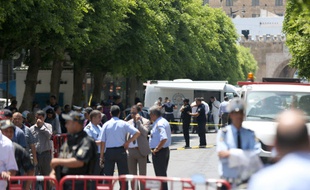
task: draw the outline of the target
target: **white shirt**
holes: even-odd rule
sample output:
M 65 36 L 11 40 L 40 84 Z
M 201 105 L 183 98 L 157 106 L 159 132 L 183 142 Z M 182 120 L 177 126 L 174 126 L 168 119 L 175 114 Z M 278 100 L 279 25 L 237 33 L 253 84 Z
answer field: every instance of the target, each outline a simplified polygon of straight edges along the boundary
M 217 100 L 215 100 L 212 104 L 212 113 L 218 115 L 219 113 L 220 102 Z
M 3 135 L 2 134 L 0 130 L 0 151 L 2 152 L 0 155 L 0 173 L 4 171 L 14 170 L 18 171 L 18 169 L 14 154 L 14 148 L 11 140 L 6 137 Z M 5 190 L 7 186 L 7 181 L 3 180 L 0 180 L 0 190 Z

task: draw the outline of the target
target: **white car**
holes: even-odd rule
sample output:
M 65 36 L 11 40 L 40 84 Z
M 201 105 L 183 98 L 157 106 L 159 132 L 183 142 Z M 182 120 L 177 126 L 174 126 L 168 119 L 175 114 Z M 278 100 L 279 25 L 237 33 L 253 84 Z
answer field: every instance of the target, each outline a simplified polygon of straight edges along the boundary
M 254 84 L 249 84 L 242 87 L 241 95 L 244 99 L 246 103 L 245 118 L 243 125 L 244 127 L 254 131 L 257 137 L 261 143 L 262 147 L 260 155 L 263 158 L 268 158 L 272 157 L 271 151 L 274 145 L 276 130 L 277 123 L 274 121 L 279 113 L 285 110 L 295 108 L 302 109 L 307 115 L 310 120 L 310 85 L 301 83 L 294 83 L 290 84 L 286 83 L 273 84 L 269 83 L 257 83 L 259 84 L 252 83 Z M 310 128 L 310 122 L 308 126 Z

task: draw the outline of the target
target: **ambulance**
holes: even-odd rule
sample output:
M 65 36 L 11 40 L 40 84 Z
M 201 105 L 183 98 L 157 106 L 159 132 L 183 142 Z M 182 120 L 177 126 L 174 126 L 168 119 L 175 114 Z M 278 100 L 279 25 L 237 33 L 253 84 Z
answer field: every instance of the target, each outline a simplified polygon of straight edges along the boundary
M 297 108 L 303 110 L 306 114 L 309 121 L 310 119 L 310 83 L 302 83 L 300 79 L 277 78 L 263 78 L 262 82 L 237 82 L 241 87 L 241 96 L 244 100 L 246 104 L 245 112 L 245 116 L 243 124 L 244 127 L 254 131 L 256 136 L 261 143 L 262 147 L 260 152 L 260 156 L 265 163 L 269 162 L 274 155 L 274 144 L 277 124 L 275 120 L 278 114 L 284 110 Z M 310 130 L 310 121 L 308 127 Z

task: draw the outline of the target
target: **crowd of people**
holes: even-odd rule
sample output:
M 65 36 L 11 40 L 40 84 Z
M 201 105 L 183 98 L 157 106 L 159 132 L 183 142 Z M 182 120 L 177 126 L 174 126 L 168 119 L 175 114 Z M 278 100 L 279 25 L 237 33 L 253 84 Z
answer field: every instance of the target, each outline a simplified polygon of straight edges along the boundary
M 113 176 L 116 164 L 119 175 L 129 174 L 138 175 L 147 175 L 147 163 L 148 157 L 151 153 L 155 176 L 167 176 L 167 172 L 170 155 L 171 135 L 174 129 L 168 122 L 174 120 L 173 111 L 178 108 L 167 97 L 163 104 L 160 98 L 155 103 L 147 112 L 143 110 L 143 104 L 139 102 L 130 108 L 130 113 L 126 116 L 119 105 L 109 105 L 109 113 L 105 113 L 103 105 L 82 108 L 74 105 L 72 111 L 67 104 L 62 111 L 57 103 L 55 96 L 50 96 L 50 104 L 42 109 L 36 110 L 33 121 L 27 117 L 32 113 L 26 110 L 20 113 L 16 107 L 17 102 L 7 108 L 0 111 L 0 150 L 7 154 L 0 154 L 0 169 L 2 180 L 0 180 L 0 190 L 5 189 L 7 185 L 6 179 L 16 175 L 41 175 L 53 177 L 58 180 L 67 175 L 100 175 Z M 236 98 L 229 100 L 226 96 L 222 104 L 211 96 L 212 108 L 212 113 L 221 117 L 223 124 L 217 135 L 217 151 L 219 159 L 219 166 L 220 176 L 232 184 L 237 184 L 245 182 L 255 173 L 250 182 L 249 189 L 267 189 L 271 187 L 277 188 L 279 184 L 269 180 L 268 177 L 277 176 L 276 172 L 283 171 L 278 179 L 287 179 L 285 186 L 296 185 L 302 189 L 306 189 L 310 186 L 304 181 L 309 177 L 297 163 L 309 166 L 309 144 L 308 131 L 304 114 L 298 110 L 290 110 L 280 114 L 278 118 L 278 125 L 275 145 L 278 163 L 266 169 L 261 170 L 262 164 L 257 156 L 262 146 L 255 136 L 254 132 L 242 126 L 245 106 L 242 99 Z M 200 139 L 199 146 L 205 147 L 207 143 L 206 138 L 206 125 L 209 109 L 208 104 L 204 102 L 203 98 L 197 97 L 191 105 L 189 99 L 185 98 L 180 109 L 183 123 L 183 132 L 185 140 L 185 148 L 190 147 L 189 138 L 189 127 L 193 116 L 198 124 L 197 131 Z M 53 157 L 53 145 L 52 140 L 54 136 L 61 133 L 67 133 L 67 139 L 60 149 L 58 157 Z M 75 181 L 75 190 L 84 189 L 85 185 L 90 189 L 96 189 L 94 182 Z M 298 173 L 305 174 L 293 183 L 288 179 Z M 71 189 L 73 182 L 69 181 L 64 184 L 64 189 Z M 295 167 L 290 175 L 286 174 L 285 168 Z M 25 189 L 31 189 L 31 183 L 27 181 L 23 184 Z M 162 183 L 162 190 L 168 189 L 167 183 Z M 144 190 L 144 184 L 140 183 L 138 188 Z M 53 183 L 47 182 L 48 188 L 52 187 Z M 134 189 L 136 184 L 130 184 Z M 129 184 L 125 184 L 128 190 Z

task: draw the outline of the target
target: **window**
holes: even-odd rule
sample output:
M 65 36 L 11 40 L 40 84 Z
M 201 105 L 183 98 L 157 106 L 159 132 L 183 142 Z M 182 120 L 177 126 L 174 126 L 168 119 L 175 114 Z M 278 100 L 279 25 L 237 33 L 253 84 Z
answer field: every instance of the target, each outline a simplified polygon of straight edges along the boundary
M 252 6 L 259 6 L 259 0 L 252 0 Z
M 283 6 L 283 0 L 275 0 L 275 6 Z
M 233 6 L 233 0 L 226 0 L 226 6 Z

